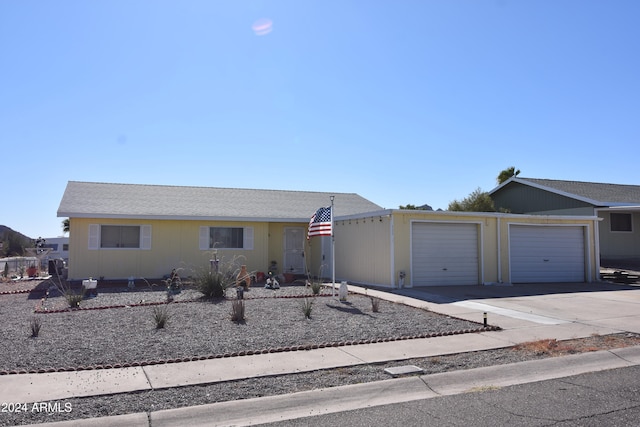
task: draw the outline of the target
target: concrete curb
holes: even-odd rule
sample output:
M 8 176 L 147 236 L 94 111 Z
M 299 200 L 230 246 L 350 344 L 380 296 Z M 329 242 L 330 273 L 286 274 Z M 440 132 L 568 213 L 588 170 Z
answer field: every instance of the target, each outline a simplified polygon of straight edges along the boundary
M 105 427 L 149 427 L 149 417 L 147 413 L 134 413 L 132 414 L 128 414 L 104 417 L 72 420 L 59 422 L 23 425 L 20 427 Z
M 513 364 L 492 366 L 467 370 L 422 376 L 422 378 L 429 387 L 439 395 L 453 395 L 488 388 L 501 387 L 542 381 L 604 370 L 633 366 L 637 364 L 624 359 L 607 350 L 595 352 L 523 362 Z M 634 347 L 634 351 L 629 353 L 640 358 L 640 347 Z
M 437 374 L 401 378 L 363 384 L 344 386 L 276 396 L 161 411 L 151 413 L 150 419 L 153 426 L 202 426 L 209 425 L 224 426 L 228 425 L 239 426 L 287 420 L 395 403 L 482 390 L 494 387 L 502 387 L 565 377 L 585 373 L 638 365 L 630 359 L 640 361 L 640 346 L 624 349 L 625 360 L 610 351 L 605 351 L 481 368 Z

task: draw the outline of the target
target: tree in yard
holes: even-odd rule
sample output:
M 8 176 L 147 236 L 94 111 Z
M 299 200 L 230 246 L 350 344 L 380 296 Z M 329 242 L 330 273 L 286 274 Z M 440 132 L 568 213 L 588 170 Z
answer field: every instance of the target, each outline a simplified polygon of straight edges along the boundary
M 516 170 L 514 166 L 511 166 L 501 171 L 497 177 L 498 186 L 512 177 L 517 176 L 520 172 L 519 168 Z
M 399 209 L 412 210 L 423 210 L 432 211 L 433 209 L 432 207 L 427 204 L 421 206 L 417 206 L 412 204 L 408 204 L 406 205 L 401 205 L 400 204 Z
M 406 205 L 401 205 L 400 204 L 399 209 L 413 210 L 415 210 L 418 208 L 414 205 L 412 204 L 408 204 Z
M 452 211 L 486 212 L 495 212 L 496 210 L 493 201 L 487 192 L 482 191 L 479 187 L 468 196 L 460 201 L 456 200 L 449 203 L 448 210 Z

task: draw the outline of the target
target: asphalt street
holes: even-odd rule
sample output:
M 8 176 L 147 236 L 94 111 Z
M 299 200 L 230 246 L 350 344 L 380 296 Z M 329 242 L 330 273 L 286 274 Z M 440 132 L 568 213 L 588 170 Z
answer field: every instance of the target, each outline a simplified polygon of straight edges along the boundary
M 484 388 L 467 393 L 362 409 L 313 417 L 302 418 L 275 423 L 263 424 L 272 427 L 317 426 L 347 426 L 354 427 L 387 426 L 491 427 L 500 426 L 608 427 L 613 426 L 627 427 L 640 425 L 640 367 L 635 366 L 501 388 Z

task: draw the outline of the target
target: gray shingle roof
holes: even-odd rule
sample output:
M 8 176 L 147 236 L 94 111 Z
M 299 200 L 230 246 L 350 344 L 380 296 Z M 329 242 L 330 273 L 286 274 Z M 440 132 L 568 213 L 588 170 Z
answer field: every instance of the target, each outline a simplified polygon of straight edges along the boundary
M 517 177 L 513 181 L 524 183 L 528 182 L 564 193 L 571 195 L 578 196 L 578 198 L 586 199 L 593 204 L 599 206 L 603 206 L 629 204 L 630 205 L 640 204 L 640 186 L 634 185 L 627 185 L 573 181 L 554 180 L 548 179 L 525 178 Z
M 69 181 L 58 209 L 58 217 L 118 218 L 181 219 L 220 219 L 257 220 L 278 222 L 291 221 L 307 221 L 318 208 L 331 205 L 330 196 L 334 194 L 334 217 L 381 210 L 380 206 L 356 194 L 344 193 L 315 192 L 199 187 L 124 184 Z

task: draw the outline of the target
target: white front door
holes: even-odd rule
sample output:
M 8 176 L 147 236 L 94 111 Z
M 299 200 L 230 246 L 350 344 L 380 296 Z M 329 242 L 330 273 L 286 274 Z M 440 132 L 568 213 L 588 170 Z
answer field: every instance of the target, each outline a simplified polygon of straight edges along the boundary
M 285 227 L 284 232 L 284 264 L 282 267 L 282 272 L 285 273 L 304 274 L 304 249 L 305 229 L 302 227 Z

